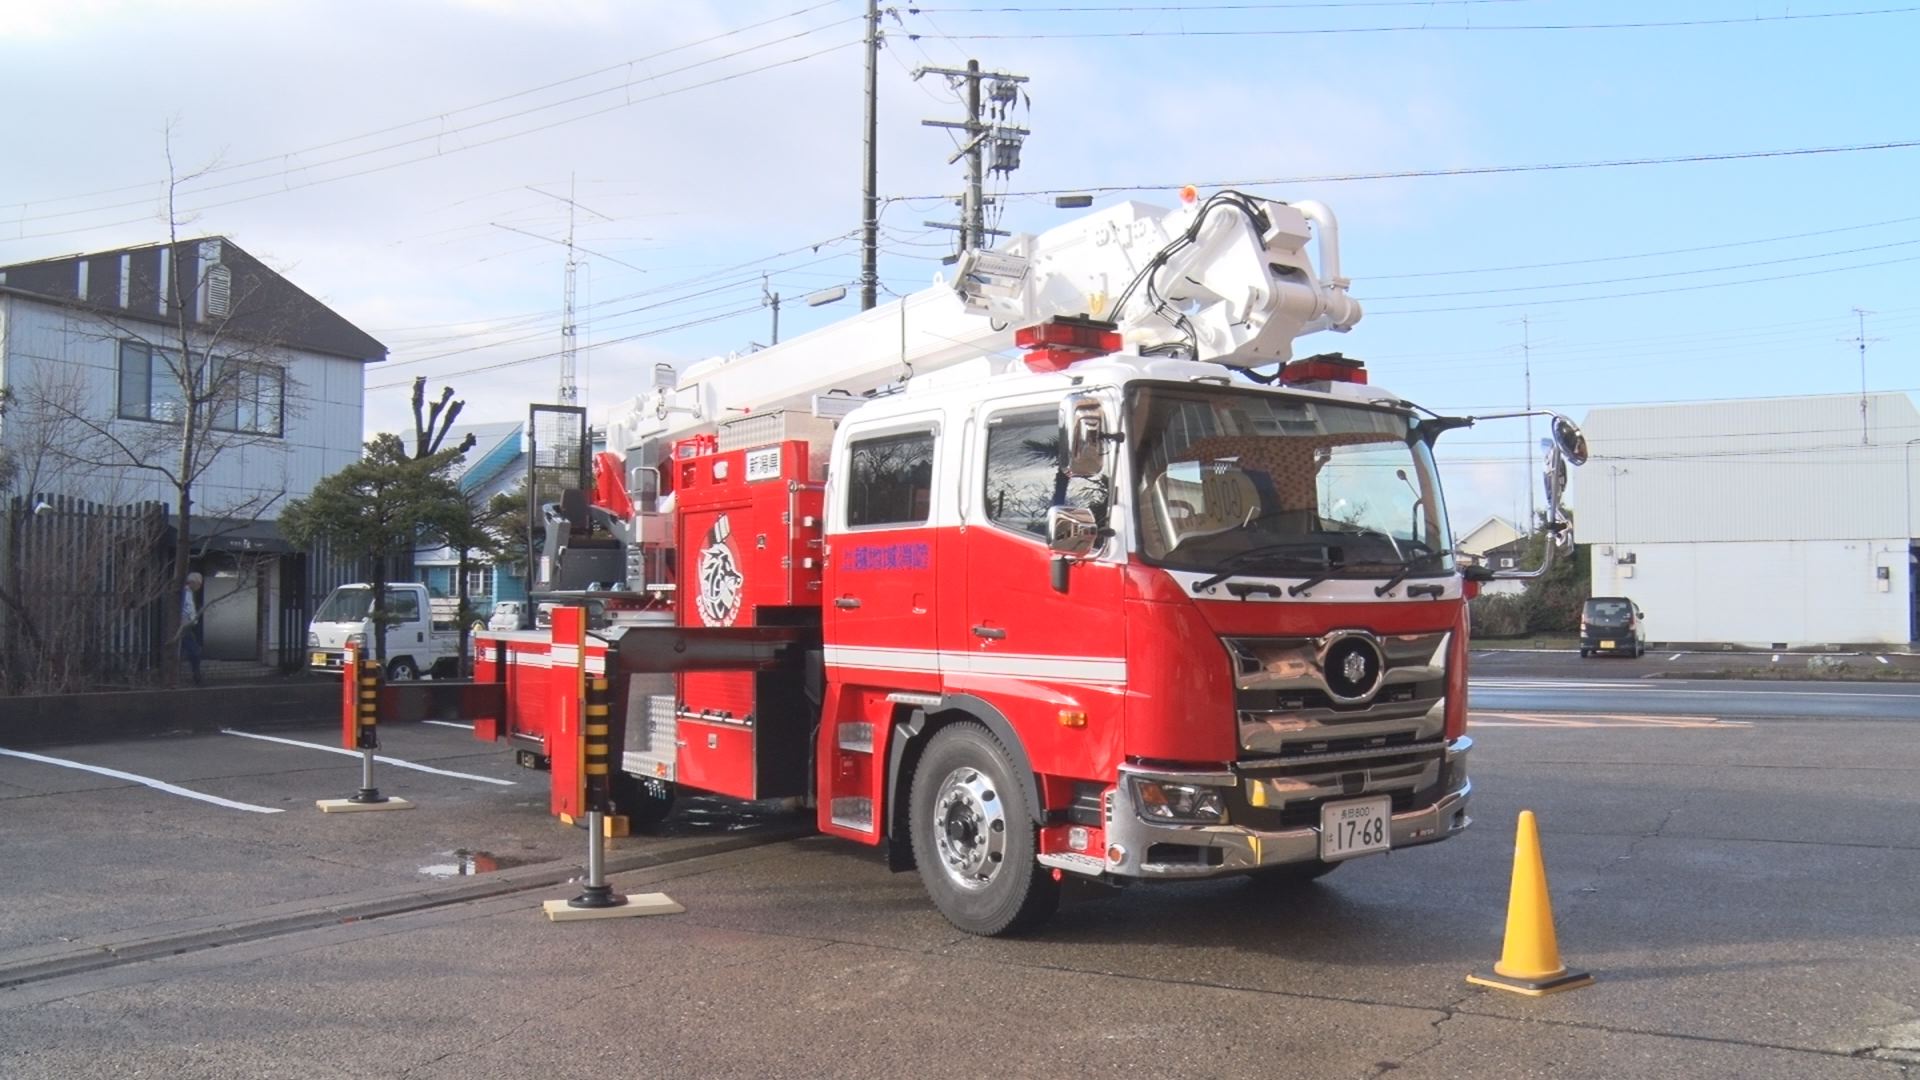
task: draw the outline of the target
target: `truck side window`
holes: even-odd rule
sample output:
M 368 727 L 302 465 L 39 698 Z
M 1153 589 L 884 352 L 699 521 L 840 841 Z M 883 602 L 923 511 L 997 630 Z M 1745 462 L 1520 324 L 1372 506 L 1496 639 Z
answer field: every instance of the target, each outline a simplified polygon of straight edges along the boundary
M 1047 510 L 1054 504 L 1093 509 L 1102 497 L 1101 485 L 1086 479 L 1069 480 L 1061 498 L 1056 498 L 1059 479 L 1057 470 L 1059 429 L 1056 409 L 998 415 L 989 420 L 986 452 L 984 505 L 988 519 L 999 526 L 1045 538 Z
M 420 614 L 417 595 L 411 592 L 405 591 L 388 594 L 386 605 L 390 613 L 397 619 L 404 621 L 418 620 Z
M 847 527 L 925 524 L 930 515 L 934 437 L 930 431 L 855 440 L 849 448 Z

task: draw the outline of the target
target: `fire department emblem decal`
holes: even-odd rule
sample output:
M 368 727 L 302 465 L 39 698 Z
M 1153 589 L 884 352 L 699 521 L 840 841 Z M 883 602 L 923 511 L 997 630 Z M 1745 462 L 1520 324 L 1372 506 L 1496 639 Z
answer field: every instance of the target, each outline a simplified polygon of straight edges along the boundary
M 1348 652 L 1342 664 L 1342 674 L 1349 683 L 1357 685 L 1362 685 L 1368 673 L 1368 666 L 1365 655 L 1358 651 Z
M 722 513 L 715 521 L 708 532 L 699 557 L 698 575 L 700 588 L 696 606 L 703 622 L 710 626 L 732 626 L 739 614 L 743 598 L 744 578 L 730 540 L 731 528 L 728 516 Z

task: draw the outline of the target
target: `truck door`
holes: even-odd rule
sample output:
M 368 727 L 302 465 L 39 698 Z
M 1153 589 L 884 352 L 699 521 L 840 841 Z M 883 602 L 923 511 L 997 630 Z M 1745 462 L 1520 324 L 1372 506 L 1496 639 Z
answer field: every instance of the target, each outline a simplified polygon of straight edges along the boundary
M 1036 769 L 1061 775 L 1104 776 L 1116 767 L 1126 666 L 1122 612 L 1122 565 L 1117 557 L 1076 561 L 1070 568 L 1066 592 L 1055 591 L 1050 571 L 1053 554 L 1045 540 L 1047 510 L 1055 504 L 1097 508 L 1108 497 L 1100 483 L 1084 480 L 1063 481 L 1057 470 L 1058 399 L 991 405 L 980 411 L 967 474 L 966 527 L 961 533 L 966 565 L 966 653 L 949 661 L 946 678 L 949 693 L 972 693 L 989 701 L 1013 722 Z
M 834 466 L 831 552 L 825 572 L 827 635 L 826 663 L 845 682 L 931 692 L 939 690 L 939 662 L 935 626 L 935 476 L 939 439 L 938 421 L 932 418 L 894 422 L 852 435 Z

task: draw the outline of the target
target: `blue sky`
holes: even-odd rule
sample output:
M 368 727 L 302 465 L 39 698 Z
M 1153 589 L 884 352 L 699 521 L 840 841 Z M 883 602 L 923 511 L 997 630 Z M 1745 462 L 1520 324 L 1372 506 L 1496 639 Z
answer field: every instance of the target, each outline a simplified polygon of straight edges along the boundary
M 406 379 L 417 372 L 454 383 L 475 419 L 512 418 L 554 386 L 567 185 L 592 213 L 580 215 L 583 376 L 596 409 L 637 391 L 655 360 L 687 361 L 767 339 L 758 272 L 789 298 L 857 274 L 861 0 L 539 4 L 492 0 L 373 4 L 0 0 L 0 95 L 45 106 L 11 111 L 9 168 L 0 171 L 0 262 L 163 239 L 163 131 L 170 121 L 181 168 L 223 167 L 180 187 L 193 232 L 225 232 L 394 346 L 392 362 L 369 371 L 369 425 L 402 424 Z M 882 68 L 882 194 L 899 197 L 958 189 L 948 138 L 917 121 L 958 115 L 945 85 L 909 79 L 911 65 L 982 63 L 1031 76 L 1032 129 L 1014 191 L 1709 155 L 1920 139 L 1919 9 L 1886 0 L 1637 0 L 1232 5 L 948 0 L 896 11 Z M 1894 149 L 1736 161 L 1260 186 L 1259 195 L 1327 201 L 1342 217 L 1344 267 L 1370 312 L 1353 334 L 1300 342 L 1367 358 L 1376 381 L 1441 410 L 1518 406 L 1523 334 L 1532 338 L 1533 399 L 1580 414 L 1591 403 L 1859 390 L 1856 307 L 1867 309 L 1869 388 L 1920 388 L 1919 149 Z M 1455 523 L 1521 502 L 1518 428 L 1461 433 L 1449 452 Z M 925 285 L 944 241 L 920 225 L 940 204 L 889 201 L 882 275 L 900 293 Z M 1003 226 L 1037 230 L 1064 219 L 1046 197 L 1008 198 Z M 786 336 L 854 310 L 847 304 L 782 309 Z M 1500 30 L 1496 27 L 1719 20 L 1740 22 L 1627 29 Z M 1131 197 L 1171 203 L 1172 191 L 1144 190 Z

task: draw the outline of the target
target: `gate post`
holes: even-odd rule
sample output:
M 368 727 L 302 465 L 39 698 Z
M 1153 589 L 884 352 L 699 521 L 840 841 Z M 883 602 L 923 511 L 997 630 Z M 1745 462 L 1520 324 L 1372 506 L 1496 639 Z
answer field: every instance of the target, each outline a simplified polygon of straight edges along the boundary
M 378 746 L 377 728 L 383 673 L 377 660 L 361 657 L 359 648 L 350 642 L 347 646 L 342 668 L 342 725 L 343 747 L 361 751 L 361 785 L 356 794 L 347 798 L 317 800 L 316 804 L 322 812 L 338 812 L 411 809 L 414 804 L 403 798 L 383 796 L 374 784 L 373 776 L 374 752 Z

